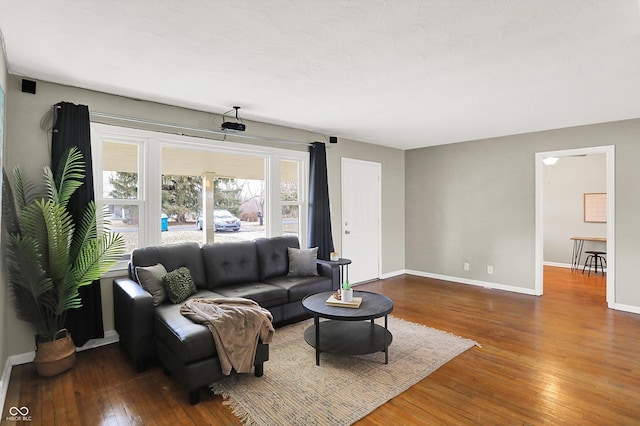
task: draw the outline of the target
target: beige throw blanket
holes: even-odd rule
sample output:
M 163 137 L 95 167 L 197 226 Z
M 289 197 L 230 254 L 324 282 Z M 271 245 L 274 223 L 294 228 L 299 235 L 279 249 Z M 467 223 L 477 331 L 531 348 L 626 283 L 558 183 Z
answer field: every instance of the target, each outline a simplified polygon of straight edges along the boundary
M 261 307 L 254 301 L 242 298 L 220 298 L 216 299 L 192 299 L 183 304 L 180 310 L 181 314 L 195 322 L 205 324 L 212 333 L 220 361 L 223 374 L 229 375 L 233 367 L 237 373 L 251 372 L 253 367 L 257 345 L 260 338 L 263 343 L 270 343 L 275 332 L 272 323 L 272 316 L 269 311 Z

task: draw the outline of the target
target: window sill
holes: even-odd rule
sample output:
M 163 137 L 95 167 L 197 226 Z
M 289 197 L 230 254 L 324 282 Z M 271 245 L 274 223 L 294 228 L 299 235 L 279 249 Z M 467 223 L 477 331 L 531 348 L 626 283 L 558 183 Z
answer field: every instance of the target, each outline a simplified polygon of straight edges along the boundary
M 101 279 L 117 278 L 128 277 L 128 270 L 126 265 L 118 265 L 113 268 L 101 276 Z

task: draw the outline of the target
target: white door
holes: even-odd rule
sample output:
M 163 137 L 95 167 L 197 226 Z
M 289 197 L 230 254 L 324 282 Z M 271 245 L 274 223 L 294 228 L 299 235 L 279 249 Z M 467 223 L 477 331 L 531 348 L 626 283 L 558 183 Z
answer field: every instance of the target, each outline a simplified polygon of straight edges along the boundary
M 381 163 L 342 158 L 342 250 L 341 257 L 352 259 L 352 264 L 348 266 L 349 282 L 356 283 L 380 278 L 380 263 L 381 251 L 380 247 L 381 233 Z

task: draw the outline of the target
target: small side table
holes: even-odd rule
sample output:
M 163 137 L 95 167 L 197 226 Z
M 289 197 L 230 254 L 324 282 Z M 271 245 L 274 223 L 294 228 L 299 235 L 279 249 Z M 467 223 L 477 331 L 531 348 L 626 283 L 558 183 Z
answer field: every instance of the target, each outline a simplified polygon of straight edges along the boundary
M 346 281 L 344 280 L 348 281 L 348 265 L 352 263 L 353 262 L 349 259 L 345 258 L 339 258 L 338 260 L 334 261 L 329 261 L 337 264 L 340 268 L 340 287 Z

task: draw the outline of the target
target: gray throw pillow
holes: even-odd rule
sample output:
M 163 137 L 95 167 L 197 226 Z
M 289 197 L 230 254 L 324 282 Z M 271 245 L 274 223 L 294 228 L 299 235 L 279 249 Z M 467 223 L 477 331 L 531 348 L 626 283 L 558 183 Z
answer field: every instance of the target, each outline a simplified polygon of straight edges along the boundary
M 162 264 L 159 263 L 153 266 L 143 267 L 139 266 L 135 267 L 135 271 L 137 280 L 144 289 L 151 294 L 154 306 L 160 305 L 167 297 L 167 296 L 163 282 L 163 277 L 168 273 Z
M 316 276 L 318 275 L 316 262 L 317 260 L 317 247 L 310 249 L 304 249 L 288 248 L 289 266 L 288 276 L 299 277 Z
M 189 297 L 197 292 L 195 284 L 188 268 L 184 267 L 181 267 L 166 274 L 162 279 L 169 299 L 173 304 L 181 303 Z

